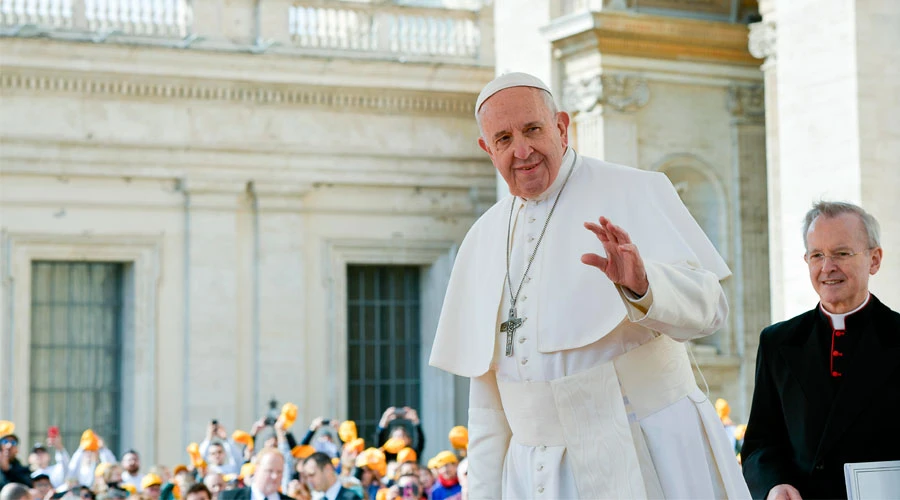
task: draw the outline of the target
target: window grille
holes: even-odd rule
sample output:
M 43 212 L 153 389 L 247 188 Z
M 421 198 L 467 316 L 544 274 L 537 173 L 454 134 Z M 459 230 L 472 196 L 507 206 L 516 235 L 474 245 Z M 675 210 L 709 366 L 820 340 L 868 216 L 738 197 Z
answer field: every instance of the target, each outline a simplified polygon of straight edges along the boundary
M 348 418 L 356 421 L 359 433 L 369 443 L 375 436 L 377 425 L 385 409 L 391 406 L 416 408 L 421 419 L 420 334 L 420 298 L 419 285 L 420 268 L 411 266 L 386 266 L 352 265 L 347 268 L 348 287 Z
M 36 261 L 32 263 L 30 414 L 30 444 L 46 441 L 48 426 L 57 425 L 65 446 L 71 452 L 78 448 L 82 432 L 90 427 L 102 438 L 107 448 L 119 454 L 120 426 L 123 282 L 124 265 L 118 263 L 64 262 Z

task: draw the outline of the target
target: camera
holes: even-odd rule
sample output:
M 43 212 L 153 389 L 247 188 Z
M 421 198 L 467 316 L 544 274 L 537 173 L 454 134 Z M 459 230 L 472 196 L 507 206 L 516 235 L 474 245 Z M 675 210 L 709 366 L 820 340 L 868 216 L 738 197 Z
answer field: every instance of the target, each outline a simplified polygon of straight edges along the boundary
M 269 416 L 267 416 L 264 421 L 264 424 L 267 426 L 272 426 L 275 424 L 276 420 L 276 418 Z
M 325 419 L 323 420 L 322 421 L 322 425 L 325 426 L 330 425 L 331 421 L 329 419 Z
M 404 418 L 407 412 L 404 408 L 396 408 L 394 412 L 398 419 L 399 418 Z
M 218 425 L 218 421 L 217 419 L 213 419 L 212 418 L 211 423 L 213 426 L 217 426 Z

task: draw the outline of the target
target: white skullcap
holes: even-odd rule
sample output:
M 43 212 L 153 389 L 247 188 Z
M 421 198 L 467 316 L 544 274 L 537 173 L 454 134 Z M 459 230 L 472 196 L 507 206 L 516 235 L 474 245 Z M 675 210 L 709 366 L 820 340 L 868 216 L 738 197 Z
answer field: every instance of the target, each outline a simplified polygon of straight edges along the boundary
M 538 78 L 530 74 L 519 72 L 505 74 L 497 77 L 486 85 L 478 96 L 475 107 L 475 111 L 476 117 L 479 110 L 486 100 L 498 92 L 502 90 L 514 87 L 531 87 L 540 89 L 552 94 L 549 88 Z

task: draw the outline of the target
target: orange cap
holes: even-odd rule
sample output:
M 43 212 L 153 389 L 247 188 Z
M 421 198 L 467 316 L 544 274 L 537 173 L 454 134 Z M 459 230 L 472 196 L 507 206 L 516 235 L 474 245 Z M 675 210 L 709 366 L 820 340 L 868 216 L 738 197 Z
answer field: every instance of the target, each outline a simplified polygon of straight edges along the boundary
M 457 426 L 452 428 L 449 434 L 449 440 L 453 448 L 459 450 L 467 449 L 469 437 L 467 428 L 463 426 Z
M 297 459 L 305 459 L 312 455 L 316 451 L 315 448 L 309 445 L 299 445 L 294 447 L 291 451 L 292 456 Z
M 252 476 L 255 472 L 255 464 L 248 462 L 241 466 L 240 472 L 238 477 L 242 479 Z
M 392 454 L 397 454 L 401 450 L 406 447 L 406 443 L 403 439 L 395 438 L 389 438 L 382 448 L 384 450 Z
M 81 447 L 88 451 L 97 451 L 99 448 L 99 440 L 96 435 L 91 429 L 88 429 L 83 432 L 80 443 Z
M 355 438 L 344 445 L 344 450 L 354 450 L 358 453 L 361 453 L 365 448 L 365 444 L 364 439 L 360 438 Z
M 248 433 L 244 431 L 240 430 L 235 430 L 232 435 L 232 440 L 238 443 L 248 447 L 252 450 L 254 441 L 252 436 Z
M 398 452 L 397 457 L 397 462 L 401 464 L 409 462 L 417 462 L 417 456 L 416 452 L 412 448 L 406 447 Z
M 281 418 L 284 424 L 284 429 L 286 430 L 290 429 L 293 425 L 297 417 L 298 413 L 298 408 L 295 404 L 288 402 L 283 405 L 281 413 Z

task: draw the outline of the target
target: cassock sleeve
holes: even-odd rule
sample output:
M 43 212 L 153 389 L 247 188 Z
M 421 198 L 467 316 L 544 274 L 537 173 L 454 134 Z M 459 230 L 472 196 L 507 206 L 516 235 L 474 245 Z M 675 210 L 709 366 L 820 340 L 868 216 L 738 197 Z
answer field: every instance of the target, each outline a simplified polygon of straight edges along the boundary
M 504 413 L 494 370 L 490 370 L 483 375 L 471 378 L 469 408 L 469 443 L 467 456 L 469 461 L 468 474 L 470 500 L 499 500 L 501 496 L 503 467 L 511 436 L 511 432 Z
M 784 421 L 784 414 L 776 386 L 772 378 L 766 352 L 766 330 L 761 336 L 758 350 L 755 383 L 749 419 L 741 452 L 743 474 L 753 498 L 766 498 L 770 489 L 779 484 L 796 484 L 797 470 L 791 459 L 790 440 Z
M 645 267 L 650 287 L 647 294 L 640 299 L 636 300 L 630 297 L 628 291 L 618 286 L 616 287 L 626 307 L 629 321 L 667 335 L 678 341 L 685 341 L 712 334 L 724 324 L 729 310 L 726 297 L 716 275 L 709 271 L 686 264 L 669 264 L 645 260 Z

